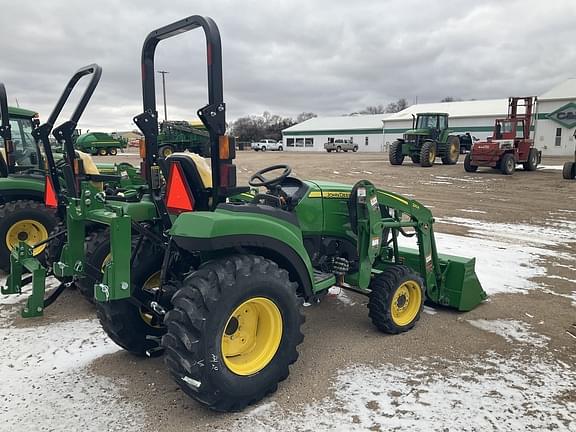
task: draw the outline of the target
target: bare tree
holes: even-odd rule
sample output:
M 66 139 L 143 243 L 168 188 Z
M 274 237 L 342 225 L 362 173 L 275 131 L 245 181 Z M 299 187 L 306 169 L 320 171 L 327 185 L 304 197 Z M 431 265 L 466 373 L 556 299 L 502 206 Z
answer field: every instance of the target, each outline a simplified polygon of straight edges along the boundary
M 316 118 L 317 116 L 318 115 L 312 112 L 301 112 L 296 118 L 296 123 L 300 123 L 310 119 L 312 118 Z
M 362 110 L 359 111 L 359 114 L 381 114 L 385 112 L 384 106 L 380 104 L 381 105 L 368 106 Z
M 281 131 L 295 124 L 293 118 L 286 118 L 266 112 L 261 116 L 248 116 L 239 118 L 231 124 L 231 134 L 237 137 L 239 141 L 257 141 L 261 139 L 271 139 L 280 140 L 282 137 Z
M 407 108 L 408 104 L 405 98 L 399 98 L 398 101 L 390 103 L 386 106 L 385 112 L 388 113 L 394 113 L 399 112 Z

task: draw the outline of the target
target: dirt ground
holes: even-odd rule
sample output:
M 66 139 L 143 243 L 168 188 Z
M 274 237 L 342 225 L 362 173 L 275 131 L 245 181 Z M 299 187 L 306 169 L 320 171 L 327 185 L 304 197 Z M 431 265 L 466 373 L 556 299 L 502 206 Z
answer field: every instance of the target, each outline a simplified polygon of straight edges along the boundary
M 165 371 L 161 358 L 142 360 L 112 348 L 76 371 L 71 389 L 85 378 L 94 381 L 91 387 L 96 400 L 78 395 L 64 403 L 60 397 L 62 380 L 51 381 L 39 390 L 50 403 L 78 413 L 79 407 L 111 418 L 109 423 L 76 419 L 77 430 L 139 430 L 154 431 L 231 430 L 240 426 L 247 430 L 529 430 L 557 430 L 576 431 L 576 182 L 563 181 L 559 168 L 565 159 L 545 158 L 538 172 L 517 171 L 512 177 L 487 168 L 473 174 L 464 173 L 463 164 L 422 168 L 406 161 L 403 166 L 391 166 L 382 153 L 338 153 L 238 152 L 237 162 L 240 184 L 259 168 L 279 163 L 289 164 L 298 178 L 328 180 L 351 184 L 366 178 L 379 187 L 405 195 L 431 207 L 437 221 L 439 251 L 477 258 L 477 272 L 490 299 L 468 314 L 427 308 L 416 327 L 406 334 L 391 336 L 378 333 L 369 321 L 365 298 L 354 293 L 335 291 L 319 304 L 305 308 L 304 343 L 299 347 L 300 359 L 292 366 L 290 376 L 271 397 L 241 413 L 223 414 L 209 412 L 185 396 Z M 44 318 L 25 321 L 14 315 L 21 304 L 0 304 L 0 315 L 8 326 L 21 331 L 94 318 L 93 309 L 72 290 L 47 310 Z M 61 411 L 55 408 L 39 430 L 59 430 Z M 2 363 L 19 362 L 25 351 L 17 346 L 0 356 Z M 2 384 L 0 400 L 8 401 L 20 394 Z M 0 409 L 0 424 L 11 424 L 15 412 Z M 34 411 L 32 389 L 19 402 Z M 137 161 L 135 154 L 96 159 Z M 21 421 L 13 423 L 13 428 L 26 423 L 26 414 L 17 411 Z M 35 341 L 39 344 L 58 346 L 58 341 Z

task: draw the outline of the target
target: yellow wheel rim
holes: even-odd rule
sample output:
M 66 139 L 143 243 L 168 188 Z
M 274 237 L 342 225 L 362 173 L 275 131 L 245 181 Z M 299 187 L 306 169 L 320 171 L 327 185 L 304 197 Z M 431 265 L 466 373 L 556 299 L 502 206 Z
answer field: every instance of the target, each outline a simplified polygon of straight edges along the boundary
M 435 149 L 432 145 L 430 148 L 429 155 L 429 161 L 432 165 L 435 161 L 436 156 L 435 153 Z
M 403 283 L 395 292 L 392 301 L 391 309 L 393 322 L 399 326 L 405 326 L 411 323 L 417 316 L 421 306 L 422 300 L 422 292 L 419 284 L 415 280 L 410 280 Z
M 255 297 L 244 302 L 235 309 L 229 318 L 222 334 L 221 349 L 224 362 L 230 371 L 238 375 L 245 376 L 255 374 L 267 366 L 273 358 L 277 351 L 281 341 L 283 330 L 282 315 L 276 304 L 267 298 Z
M 22 220 L 15 223 L 9 228 L 5 239 L 7 247 L 11 250 L 18 245 L 21 240 L 26 242 L 29 245 L 33 245 L 46 240 L 48 237 L 48 232 L 45 226 L 38 221 L 29 219 L 27 220 Z M 45 250 L 47 243 L 33 249 L 33 255 L 36 256 Z
M 460 151 L 459 146 L 460 145 L 455 142 L 452 142 L 450 149 L 450 154 L 451 160 L 455 160 L 459 155 Z

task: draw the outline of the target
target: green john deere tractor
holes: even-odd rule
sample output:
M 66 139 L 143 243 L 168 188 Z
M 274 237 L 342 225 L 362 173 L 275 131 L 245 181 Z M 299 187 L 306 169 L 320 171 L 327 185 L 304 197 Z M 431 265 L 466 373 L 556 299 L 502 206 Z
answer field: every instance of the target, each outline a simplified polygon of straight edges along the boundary
M 319 301 L 334 284 L 367 295 L 370 319 L 380 331 L 395 334 L 410 330 L 418 320 L 425 301 L 464 312 L 474 308 L 487 298 L 474 272 L 475 260 L 439 254 L 435 243 L 432 213 L 418 202 L 378 188 L 364 179 L 353 186 L 295 178 L 288 165 L 275 165 L 255 173 L 248 183 L 254 188 L 236 186 L 235 148 L 226 135 L 225 106 L 223 101 L 221 43 L 218 28 L 212 19 L 194 15 L 149 33 L 142 50 L 143 113 L 134 118 L 145 137 L 142 165 L 148 188 L 133 201 L 107 196 L 83 178 L 77 193 L 69 199 L 66 212 L 67 240 L 52 271 L 61 278 L 84 277 L 90 257 L 85 248 L 85 226 L 94 223 L 104 226 L 109 237 L 101 280 L 93 285 L 99 320 L 109 337 L 132 354 L 143 356 L 163 355 L 169 372 L 185 393 L 207 407 L 220 411 L 239 410 L 273 392 L 289 373 L 289 366 L 298 359 L 297 346 L 303 341 L 301 303 Z M 210 135 L 211 153 L 210 164 L 190 153 L 174 153 L 166 159 L 159 157 L 154 65 L 156 46 L 163 40 L 196 28 L 203 28 L 207 43 L 208 103 L 197 112 Z M 22 241 L 11 255 L 11 273 L 2 294 L 21 293 L 23 269 L 31 271 L 32 292 L 22 314 L 37 317 L 54 299 L 60 287 L 45 300 L 45 270 L 32 255 L 32 248 Z M 399 236 L 413 236 L 417 241 L 416 250 L 399 246 Z
M 391 144 L 389 151 L 389 160 L 392 165 L 401 165 L 405 157 L 408 156 L 412 159 L 413 163 L 419 164 L 423 167 L 431 167 L 434 163 L 437 157 L 441 158 L 443 164 L 450 165 L 456 164 L 458 160 L 460 152 L 460 144 L 458 136 L 451 134 L 452 130 L 448 129 L 448 114 L 444 113 L 419 113 L 413 120 L 412 129 L 405 132 L 403 138 L 399 138 Z
M 53 151 L 49 141 L 49 135 L 60 111 L 56 108 L 47 123 L 38 129 L 39 121 L 35 112 L 18 108 L 8 107 L 5 86 L 0 82 L 0 115 L 2 122 L 0 129 L 0 136 L 3 140 L 3 147 L 0 152 L 0 270 L 9 271 L 10 265 L 10 251 L 21 240 L 25 240 L 31 245 L 45 241 L 56 227 L 62 216 L 57 210 L 46 207 L 44 203 L 46 168 L 58 172 L 63 155 Z M 120 181 L 107 183 L 107 187 L 125 187 L 131 184 L 144 184 L 136 169 L 127 163 L 118 164 L 98 164 L 95 169 L 104 174 L 121 174 Z M 34 249 L 33 253 L 44 261 L 47 250 L 45 243 Z M 65 181 L 61 177 L 56 184 L 61 185 Z

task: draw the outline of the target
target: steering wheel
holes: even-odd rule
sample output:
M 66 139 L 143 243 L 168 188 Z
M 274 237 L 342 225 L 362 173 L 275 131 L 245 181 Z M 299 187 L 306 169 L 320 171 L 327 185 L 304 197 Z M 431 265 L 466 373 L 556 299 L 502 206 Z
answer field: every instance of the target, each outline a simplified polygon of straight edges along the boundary
M 266 187 L 276 186 L 280 183 L 291 174 L 292 170 L 290 166 L 283 164 L 278 164 L 263 169 L 253 174 L 248 182 L 250 186 L 257 187 L 265 186 Z M 274 171 L 282 169 L 283 171 L 280 175 L 271 179 L 264 177 L 264 174 Z

